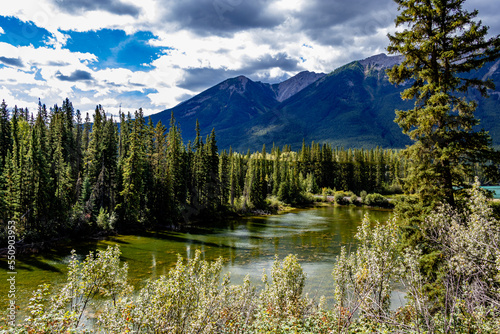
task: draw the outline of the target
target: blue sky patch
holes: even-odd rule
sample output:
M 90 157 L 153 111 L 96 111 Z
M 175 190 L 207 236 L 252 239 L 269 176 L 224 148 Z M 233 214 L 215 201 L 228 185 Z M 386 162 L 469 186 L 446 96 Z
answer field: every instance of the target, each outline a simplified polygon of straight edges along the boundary
M 162 47 L 156 47 L 149 44 L 148 41 L 157 38 L 150 32 L 137 32 L 132 35 L 128 35 L 122 30 L 103 29 L 96 31 L 81 32 L 69 31 L 62 32 L 70 37 L 67 41 L 66 48 L 73 52 L 91 53 L 98 57 L 99 61 L 93 64 L 95 66 L 94 70 L 109 68 L 127 68 L 131 70 L 147 70 L 152 68 L 146 65 L 160 57 L 163 51 L 169 49 Z
M 35 48 L 47 46 L 48 39 L 54 36 L 45 29 L 37 26 L 32 22 L 24 22 L 14 17 L 0 16 L 0 26 L 3 30 L 5 34 L 0 34 L 0 42 L 5 42 L 15 46 L 26 46 L 33 45 Z

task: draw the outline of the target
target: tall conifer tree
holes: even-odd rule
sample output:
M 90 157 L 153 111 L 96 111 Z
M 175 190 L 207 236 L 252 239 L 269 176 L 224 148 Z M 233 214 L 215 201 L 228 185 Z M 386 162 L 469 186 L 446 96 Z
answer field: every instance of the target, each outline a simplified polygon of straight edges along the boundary
M 415 107 L 411 110 L 397 111 L 396 121 L 415 143 L 405 150 L 405 155 L 414 162 L 411 176 L 407 181 L 408 188 L 418 193 L 424 202 L 431 203 L 444 198 L 452 206 L 455 202 L 455 190 L 465 186 L 463 176 L 471 173 L 473 164 L 479 162 L 483 163 L 496 157 L 490 146 L 490 136 L 484 131 L 475 132 L 474 129 L 478 122 L 474 115 L 477 103 L 468 101 L 465 94 L 472 88 L 476 88 L 483 96 L 487 95 L 487 90 L 494 87 L 492 81 L 475 78 L 469 78 L 465 75 L 500 57 L 500 41 L 499 36 L 487 39 L 488 28 L 474 20 L 478 11 L 469 12 L 462 8 L 465 0 L 395 0 L 399 7 L 400 13 L 395 22 L 397 27 L 406 27 L 401 31 L 389 36 L 390 44 L 387 51 L 405 56 L 403 62 L 387 72 L 392 83 L 401 84 L 410 82 L 411 86 L 402 93 L 403 100 L 415 99 Z
M 9 118 L 9 113 L 4 99 L 0 105 L 0 168 L 2 168 L 1 165 L 6 165 L 5 160 L 8 152 L 12 147 L 12 143 L 11 124 Z M 0 169 L 1 173 L 2 169 Z

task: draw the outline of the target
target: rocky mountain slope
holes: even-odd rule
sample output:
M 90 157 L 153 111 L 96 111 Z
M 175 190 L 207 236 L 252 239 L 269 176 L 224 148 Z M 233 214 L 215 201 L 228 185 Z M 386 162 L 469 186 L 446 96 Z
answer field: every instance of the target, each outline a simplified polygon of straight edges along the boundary
M 215 127 L 219 148 L 232 148 L 238 151 L 259 150 L 265 143 L 266 146 L 290 144 L 294 148 L 299 148 L 304 138 L 306 142 L 327 142 L 335 146 L 372 148 L 376 146 L 400 148 L 411 143 L 394 121 L 395 109 L 406 109 L 412 107 L 413 101 L 401 101 L 400 94 L 404 87 L 396 87 L 389 82 L 384 71 L 402 60 L 398 57 L 389 57 L 383 53 L 360 61 L 356 61 L 341 67 L 326 75 L 321 73 L 303 72 L 281 83 L 272 85 L 260 82 L 255 82 L 243 76 L 228 79 L 171 109 L 152 115 L 153 122 L 160 120 L 167 125 L 172 111 L 181 128 L 183 138 L 186 142 L 195 138 L 195 122 L 199 120 L 202 135 L 206 135 Z M 488 65 L 473 75 L 483 78 L 492 78 L 498 87 L 487 100 L 472 92 L 470 97 L 478 100 L 477 116 L 481 121 L 481 125 L 492 134 L 494 144 L 500 145 L 500 77 L 499 62 Z

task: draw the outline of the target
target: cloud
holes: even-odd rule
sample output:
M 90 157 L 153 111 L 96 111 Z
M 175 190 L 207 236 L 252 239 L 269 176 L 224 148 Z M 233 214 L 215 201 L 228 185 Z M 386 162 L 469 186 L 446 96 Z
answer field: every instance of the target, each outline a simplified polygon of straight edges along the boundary
M 250 71 L 252 72 L 262 70 L 275 68 L 279 68 L 285 71 L 296 71 L 300 70 L 299 66 L 299 60 L 291 58 L 286 52 L 280 52 L 274 55 L 266 54 L 255 59 L 248 59 L 244 68 L 246 71 Z
M 477 19 L 481 20 L 484 25 L 490 27 L 489 32 L 490 37 L 495 36 L 500 34 L 500 13 L 498 10 L 498 4 L 496 1 L 486 0 L 474 0 L 470 1 L 466 1 L 463 7 L 470 11 L 477 9 L 479 13 Z
M 17 58 L 10 58 L 2 56 L 0 56 L 0 62 L 1 62 L 7 65 L 18 67 L 23 67 L 24 65 L 21 59 Z
M 169 1 L 165 6 L 166 10 L 163 18 L 169 22 L 175 22 L 178 26 L 192 31 L 199 35 L 204 36 L 215 34 L 229 36 L 235 32 L 255 28 L 265 28 L 267 29 L 275 27 L 282 23 L 286 18 L 284 13 L 270 10 L 272 2 L 263 0 L 255 0 L 251 1 L 241 0 L 185 0 L 183 1 Z
M 143 107 L 145 114 L 171 107 L 228 78 L 244 75 L 255 81 L 274 83 L 285 80 L 301 71 L 328 72 L 349 62 L 383 52 L 388 44 L 387 33 L 394 31 L 394 20 L 397 15 L 397 6 L 393 0 L 253 0 L 113 0 L 22 0 L 4 2 L 0 19 L 0 57 L 0 82 L 0 86 L 12 104 L 43 98 L 45 103 L 51 104 L 69 97 L 82 112 L 93 112 L 96 104 L 107 102 L 107 110 L 116 111 L 120 104 L 125 112 Z M 469 10 L 477 8 L 484 25 L 489 25 L 491 36 L 500 33 L 500 13 L 495 0 L 468 0 L 464 6 Z
M 353 42 L 355 38 L 377 34 L 377 30 L 393 26 L 397 13 L 397 6 L 393 1 L 381 0 L 362 0 L 352 1 L 348 3 L 340 0 L 327 1 L 315 0 L 311 0 L 295 15 L 298 22 L 297 29 L 303 31 L 313 40 L 323 44 L 341 46 L 347 46 Z
M 222 69 L 217 69 L 206 67 L 202 68 L 197 68 L 185 69 L 183 79 L 177 83 L 177 86 L 184 89 L 192 91 L 199 91 L 204 90 L 230 77 L 234 77 L 241 73 L 232 70 Z
M 64 81 L 74 82 L 81 81 L 93 80 L 91 73 L 84 71 L 80 70 L 76 70 L 68 76 L 63 75 L 58 71 L 56 74 L 56 76 L 59 80 Z
M 134 5 L 122 2 L 118 0 L 54 0 L 54 4 L 56 4 L 58 8 L 65 12 L 75 14 L 75 12 L 80 13 L 86 11 L 93 11 L 100 10 L 109 12 L 113 14 L 120 15 L 129 15 L 135 17 L 139 15 L 141 11 L 140 8 Z

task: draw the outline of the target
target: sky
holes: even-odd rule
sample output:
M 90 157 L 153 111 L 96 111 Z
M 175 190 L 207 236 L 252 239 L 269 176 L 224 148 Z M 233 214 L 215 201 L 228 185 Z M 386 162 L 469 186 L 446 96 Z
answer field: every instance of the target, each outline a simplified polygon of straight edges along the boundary
M 387 34 L 394 32 L 394 20 L 399 12 L 393 0 L 108 0 L 16 0 L 2 2 L 0 13 L 0 99 L 4 99 L 9 106 L 28 107 L 31 112 L 35 111 L 39 100 L 49 106 L 62 103 L 68 97 L 76 109 L 91 113 L 99 103 L 107 112 L 116 116 L 120 108 L 126 112 L 143 108 L 144 114 L 148 115 L 173 107 L 179 103 L 228 78 L 244 75 L 255 81 L 271 83 L 281 82 L 302 71 L 310 71 L 327 73 L 347 63 L 384 52 L 388 43 Z M 466 10 L 479 9 L 479 20 L 490 27 L 490 35 L 500 35 L 500 13 L 497 0 L 468 0 L 465 5 Z

